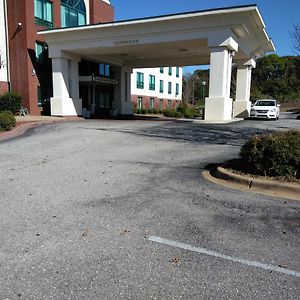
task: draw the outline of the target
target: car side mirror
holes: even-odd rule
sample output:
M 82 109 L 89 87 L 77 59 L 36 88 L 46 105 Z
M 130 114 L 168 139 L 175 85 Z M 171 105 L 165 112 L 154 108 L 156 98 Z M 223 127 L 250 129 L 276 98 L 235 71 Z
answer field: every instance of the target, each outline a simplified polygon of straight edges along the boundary
M 278 104 L 277 103 L 277 107 L 280 107 L 282 105 Z

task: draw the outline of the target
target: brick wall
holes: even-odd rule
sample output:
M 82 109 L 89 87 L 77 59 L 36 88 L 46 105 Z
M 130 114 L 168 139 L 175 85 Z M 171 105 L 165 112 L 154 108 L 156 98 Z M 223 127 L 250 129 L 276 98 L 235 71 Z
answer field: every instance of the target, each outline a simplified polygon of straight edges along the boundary
M 153 98 L 154 100 L 154 108 L 156 109 L 160 109 L 160 100 L 163 100 L 162 110 L 168 108 L 168 104 L 170 100 L 171 102 L 171 108 L 175 108 L 179 106 L 182 101 L 172 100 L 168 99 L 164 99 L 156 97 L 142 96 L 142 107 L 146 109 L 150 109 L 150 99 Z M 132 95 L 131 99 L 132 101 L 133 107 L 137 107 L 137 100 L 139 96 L 135 95 Z
M 35 41 L 44 42 L 43 38 L 37 35 L 37 31 L 48 29 L 35 24 L 34 11 L 34 0 L 7 0 L 8 10 L 8 28 L 10 55 L 11 86 L 12 90 L 22 95 L 23 105 L 27 107 L 31 115 L 38 115 L 42 112 L 38 105 L 37 87 L 42 86 L 50 93 L 49 97 L 52 96 L 52 74 L 51 66 L 41 65 L 37 64 L 35 60 Z M 114 10 L 112 6 L 100 0 L 90 0 L 90 23 L 107 22 L 113 21 L 114 15 Z M 61 27 L 61 0 L 53 0 L 53 19 L 54 27 L 58 28 Z M 18 29 L 18 23 L 22 23 L 22 28 Z
M 96 23 L 101 23 L 110 22 L 114 21 L 114 9 L 112 6 L 105 2 L 100 0 L 90 0 L 90 22 L 91 24 Z
M 0 95 L 5 94 L 3 93 L 8 92 L 9 87 L 8 82 L 1 82 L 0 80 Z

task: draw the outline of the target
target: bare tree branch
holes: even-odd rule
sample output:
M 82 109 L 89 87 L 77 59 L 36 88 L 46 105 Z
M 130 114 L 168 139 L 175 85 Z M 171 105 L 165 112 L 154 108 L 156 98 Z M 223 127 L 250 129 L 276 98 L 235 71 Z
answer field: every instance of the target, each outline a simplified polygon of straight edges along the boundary
M 295 24 L 293 27 L 293 31 L 291 32 L 290 33 L 291 36 L 293 40 L 293 44 L 294 50 L 297 55 L 300 55 L 300 26 L 299 24 Z

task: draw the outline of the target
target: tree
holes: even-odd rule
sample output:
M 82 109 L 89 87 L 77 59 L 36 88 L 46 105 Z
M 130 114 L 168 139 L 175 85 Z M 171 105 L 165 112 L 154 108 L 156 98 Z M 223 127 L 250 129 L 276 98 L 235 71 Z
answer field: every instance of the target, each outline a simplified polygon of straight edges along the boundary
M 203 102 L 204 105 L 204 99 L 206 95 L 207 97 L 207 93 L 209 86 L 208 87 L 209 81 L 209 69 L 206 70 L 197 70 L 192 74 L 189 73 L 183 76 L 183 102 L 187 103 L 191 103 L 194 104 L 199 102 Z
M 293 31 L 290 33 L 293 40 L 294 48 L 295 53 L 298 55 L 300 55 L 300 26 L 299 24 L 295 24 L 293 27 Z
M 300 56 L 290 56 L 280 57 L 275 54 L 265 56 L 257 60 L 257 65 L 255 69 L 253 69 L 251 91 L 251 100 L 255 100 L 261 98 L 269 98 L 271 97 L 284 102 L 294 99 L 300 98 Z
M 194 101 L 194 83 L 197 75 L 188 73 L 183 76 L 183 89 L 182 98 L 183 102 L 187 104 Z

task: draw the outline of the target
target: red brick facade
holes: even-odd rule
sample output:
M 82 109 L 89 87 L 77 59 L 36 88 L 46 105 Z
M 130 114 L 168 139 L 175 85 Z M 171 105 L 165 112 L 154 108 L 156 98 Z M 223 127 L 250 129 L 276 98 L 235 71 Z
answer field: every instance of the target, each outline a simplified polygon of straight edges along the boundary
M 38 86 L 43 86 L 48 93 L 52 92 L 51 65 L 40 65 L 36 63 L 35 54 L 35 45 L 36 41 L 43 42 L 43 39 L 36 34 L 40 30 L 45 30 L 46 28 L 35 24 L 34 9 L 34 0 L 9 0 L 7 3 L 8 25 L 8 35 L 9 43 L 11 90 L 16 92 L 22 95 L 23 106 L 27 107 L 31 115 L 39 115 L 42 109 L 38 107 Z M 113 21 L 114 15 L 114 8 L 108 4 L 100 0 L 90 0 L 90 23 L 106 22 Z M 60 14 L 61 8 L 61 0 L 52 0 L 53 6 L 53 25 L 58 29 L 61 25 L 61 18 Z M 19 22 L 23 25 L 18 26 Z M 2 82 L 0 88 L 2 89 Z
M 154 109 L 160 109 L 173 108 L 171 109 L 178 107 L 182 101 L 176 100 L 164 99 L 156 97 L 144 96 L 140 96 L 142 98 L 142 108 L 149 109 L 151 109 L 150 100 L 151 98 L 154 99 Z M 132 101 L 133 107 L 135 107 L 136 108 L 138 104 L 138 97 L 140 97 L 136 95 L 132 95 L 131 99 Z
M 90 0 L 90 22 L 91 24 L 100 23 L 110 22 L 114 20 L 114 11 L 113 7 L 105 2 L 97 0 Z
M 4 82 L 0 81 L 0 95 L 6 93 L 4 92 L 8 92 L 9 88 L 9 86 L 7 82 Z

